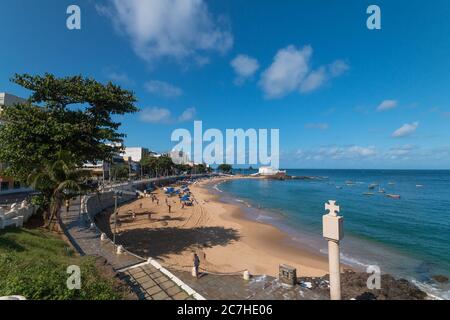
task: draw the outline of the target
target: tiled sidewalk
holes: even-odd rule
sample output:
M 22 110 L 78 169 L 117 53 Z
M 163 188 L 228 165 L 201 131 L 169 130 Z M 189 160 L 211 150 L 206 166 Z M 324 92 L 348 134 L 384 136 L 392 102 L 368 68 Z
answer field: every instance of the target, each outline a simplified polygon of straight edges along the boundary
M 129 283 L 138 295 L 140 299 L 153 300 L 196 300 L 191 296 L 190 296 L 182 289 L 178 286 L 165 275 L 149 263 L 135 267 L 129 268 L 125 271 L 120 273 L 119 277 Z
M 313 300 L 328 299 L 328 297 L 319 295 L 318 293 L 301 286 L 290 287 L 282 284 L 275 278 L 268 276 L 255 276 L 248 281 L 244 280 L 242 276 L 234 275 L 216 275 L 204 273 L 199 279 L 193 278 L 189 272 L 172 270 L 170 271 L 182 280 L 193 289 L 201 292 L 204 297 L 209 300 Z
M 78 201 L 71 205 L 69 212 L 61 211 L 61 218 L 62 226 L 66 235 L 80 254 L 85 255 L 94 255 L 104 257 L 118 273 L 119 277 L 125 281 L 137 295 L 139 299 L 148 300 L 180 300 L 195 299 L 190 295 L 165 274 L 148 262 L 143 259 L 125 252 L 119 255 L 115 253 L 114 246 L 112 242 L 108 240 L 104 241 L 100 240 L 101 232 L 96 228 L 91 228 L 90 223 L 87 219 L 79 214 L 80 210 Z

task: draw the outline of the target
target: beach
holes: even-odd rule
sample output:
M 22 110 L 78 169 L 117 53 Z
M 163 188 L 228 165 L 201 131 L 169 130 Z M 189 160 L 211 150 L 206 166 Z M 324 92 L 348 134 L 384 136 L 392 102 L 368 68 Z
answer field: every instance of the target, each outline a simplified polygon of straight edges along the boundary
M 167 197 L 161 188 L 154 191 L 159 203 L 149 198 L 143 198 L 124 205 L 119 209 L 118 220 L 118 241 L 130 251 L 146 258 L 151 257 L 160 261 L 164 266 L 174 269 L 187 271 L 191 269 L 193 252 L 197 253 L 201 261 L 200 269 L 212 273 L 241 273 L 246 270 L 255 275 L 269 275 L 277 278 L 280 264 L 287 264 L 296 268 L 299 276 L 319 277 L 328 273 L 327 257 L 322 254 L 300 246 L 292 241 L 288 234 L 271 225 L 249 219 L 238 205 L 221 202 L 211 191 L 211 186 L 229 179 L 242 179 L 239 177 L 223 177 L 200 181 L 189 186 L 193 200 L 193 206 L 182 208 L 178 197 Z M 110 217 L 111 230 L 114 226 L 114 219 Z M 167 204 L 171 205 L 171 214 Z

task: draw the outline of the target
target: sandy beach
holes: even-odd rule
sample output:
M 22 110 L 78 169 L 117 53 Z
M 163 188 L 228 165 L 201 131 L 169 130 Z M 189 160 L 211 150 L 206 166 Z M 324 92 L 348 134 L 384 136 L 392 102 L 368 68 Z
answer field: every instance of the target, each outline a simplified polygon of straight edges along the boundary
M 293 244 L 288 235 L 273 226 L 248 219 L 239 206 L 221 202 L 210 191 L 210 185 L 219 183 L 224 179 L 239 179 L 239 177 L 227 177 L 200 181 L 190 186 L 194 202 L 193 206 L 182 208 L 178 196 L 167 197 L 161 188 L 154 192 L 160 203 L 149 198 L 143 198 L 122 206 L 119 210 L 118 240 L 130 251 L 144 257 L 152 257 L 160 261 L 164 266 L 181 270 L 189 270 L 192 266 L 192 255 L 195 251 L 201 259 L 201 269 L 216 273 L 240 273 L 247 269 L 252 274 L 264 274 L 278 277 L 279 264 L 286 264 L 296 267 L 299 276 L 322 276 L 327 273 L 328 264 L 325 256 Z M 170 214 L 167 202 L 171 207 Z M 113 227 L 111 217 L 111 230 Z

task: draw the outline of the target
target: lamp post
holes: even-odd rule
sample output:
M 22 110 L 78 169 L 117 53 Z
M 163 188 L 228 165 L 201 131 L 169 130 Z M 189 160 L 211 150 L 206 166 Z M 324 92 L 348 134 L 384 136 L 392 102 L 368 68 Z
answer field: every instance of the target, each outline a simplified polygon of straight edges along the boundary
M 328 242 L 329 267 L 330 281 L 330 296 L 331 300 L 341 300 L 340 268 L 340 252 L 339 243 L 343 236 L 343 217 L 337 215 L 341 209 L 336 205 L 336 201 L 330 199 L 329 202 L 325 204 L 325 210 L 329 210 L 328 214 L 323 215 L 323 236 Z
M 114 226 L 113 237 L 113 241 L 114 249 L 116 249 L 116 242 L 117 224 L 117 218 L 118 202 L 118 198 L 122 197 L 121 196 L 121 192 L 118 191 L 114 191 Z

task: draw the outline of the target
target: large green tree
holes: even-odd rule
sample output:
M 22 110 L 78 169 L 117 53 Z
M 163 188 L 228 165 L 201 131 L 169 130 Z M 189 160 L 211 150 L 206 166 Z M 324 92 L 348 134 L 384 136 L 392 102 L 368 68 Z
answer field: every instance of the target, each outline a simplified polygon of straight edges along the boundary
M 136 100 L 134 94 L 112 83 L 102 84 L 93 79 L 78 76 L 58 78 L 50 74 L 42 76 L 21 75 L 17 74 L 10 80 L 32 92 L 27 102 L 4 107 L 1 115 L 4 125 L 0 126 L 0 161 L 8 164 L 5 174 L 11 175 L 18 180 L 25 181 L 32 171 L 48 163 L 57 161 L 59 152 L 69 152 L 74 165 L 79 166 L 86 162 L 94 162 L 111 159 L 113 154 L 119 151 L 118 144 L 122 142 L 124 135 L 118 131 L 121 124 L 112 118 L 116 115 L 122 115 L 138 111 L 134 104 Z
M 45 160 L 43 164 L 32 171 L 28 177 L 27 182 L 33 188 L 40 191 L 44 199 L 44 213 L 45 227 L 51 226 L 54 219 L 59 217 L 60 209 L 64 202 L 78 195 L 91 189 L 89 182 L 90 173 L 86 171 L 80 170 L 74 166 L 73 156 L 68 152 L 59 152 L 57 155 L 57 160 L 53 162 Z

